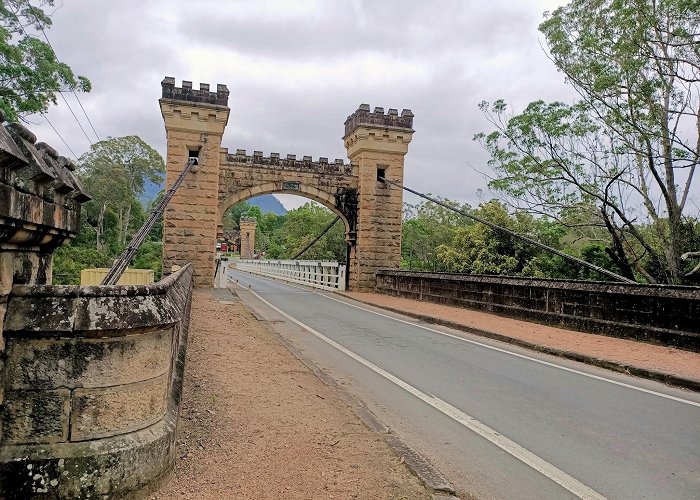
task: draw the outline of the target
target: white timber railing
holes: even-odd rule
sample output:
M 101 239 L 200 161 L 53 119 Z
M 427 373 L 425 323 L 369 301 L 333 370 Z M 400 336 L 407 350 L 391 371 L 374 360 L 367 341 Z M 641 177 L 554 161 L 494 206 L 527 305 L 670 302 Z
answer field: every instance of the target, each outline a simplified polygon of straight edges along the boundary
M 245 260 L 238 259 L 230 261 L 230 266 L 239 270 L 270 277 L 294 283 L 330 290 L 345 290 L 345 279 L 346 267 L 335 261 L 289 260 Z

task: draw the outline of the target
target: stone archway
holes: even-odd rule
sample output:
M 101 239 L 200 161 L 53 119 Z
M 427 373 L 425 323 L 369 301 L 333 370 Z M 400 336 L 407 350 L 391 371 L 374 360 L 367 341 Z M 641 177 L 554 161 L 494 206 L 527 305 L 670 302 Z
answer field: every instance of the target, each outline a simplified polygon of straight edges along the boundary
M 279 182 L 270 182 L 249 188 L 235 190 L 220 202 L 217 213 L 217 239 L 223 236 L 223 219 L 228 209 L 251 198 L 268 194 L 293 194 L 319 203 L 339 217 L 345 227 L 345 238 L 347 245 L 347 257 L 345 263 L 349 268 L 352 261 L 351 257 L 355 244 L 356 233 L 355 229 L 356 223 L 356 189 L 351 189 L 346 191 L 339 187 L 341 195 L 331 197 L 328 193 L 311 186 L 300 184 L 296 190 L 283 189 Z M 241 258 L 253 258 L 253 250 L 249 244 L 244 257 L 243 237 L 243 223 L 244 217 L 241 217 Z M 247 225 L 249 230 L 255 232 L 256 223 L 254 217 Z M 345 202 L 349 196 L 352 198 L 351 202 Z
M 222 220 L 227 210 L 237 204 L 245 201 L 251 198 L 268 194 L 291 194 L 300 196 L 317 202 L 327 208 L 340 217 L 345 227 L 346 239 L 349 241 L 354 241 L 352 233 L 354 229 L 356 221 L 356 214 L 350 212 L 346 206 L 338 207 L 336 203 L 336 196 L 332 197 L 327 193 L 312 186 L 300 185 L 298 190 L 287 190 L 281 189 L 280 183 L 270 182 L 249 188 L 234 191 L 227 196 L 224 200 L 219 203 L 217 211 L 217 222 L 219 227 L 221 227 Z
M 216 238 L 225 210 L 236 202 L 261 194 L 274 193 L 298 194 L 319 202 L 341 216 L 345 225 L 349 260 L 349 285 L 352 290 L 370 289 L 375 286 L 377 268 L 399 268 L 402 218 L 402 191 L 377 180 L 381 176 L 403 183 L 404 158 L 412 137 L 413 113 L 391 109 L 386 113 L 378 107 L 371 113 L 369 105 L 362 104 L 345 122 L 344 140 L 350 163 L 338 159 L 331 163 L 324 157 L 315 161 L 307 155 L 298 160 L 295 155 L 281 156 L 275 152 L 266 157 L 259 150 L 250 155 L 239 149 L 233 155 L 220 145 L 230 111 L 228 104 L 229 91 L 225 85 L 217 85 L 216 92 L 211 92 L 208 84 L 200 84 L 199 90 L 192 89 L 192 82 L 183 81 L 182 87 L 175 87 L 175 79 L 167 76 L 162 83 L 162 97 L 159 102 L 165 123 L 167 138 L 166 184 L 171 185 L 192 156 L 198 161 L 164 213 L 164 270 L 189 262 L 195 263 L 195 285 L 209 286 L 213 283 Z

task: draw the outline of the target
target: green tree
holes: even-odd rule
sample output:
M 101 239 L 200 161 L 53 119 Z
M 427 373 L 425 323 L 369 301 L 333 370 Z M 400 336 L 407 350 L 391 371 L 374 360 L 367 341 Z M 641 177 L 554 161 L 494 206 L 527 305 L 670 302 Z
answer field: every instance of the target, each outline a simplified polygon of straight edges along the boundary
M 247 202 L 241 202 L 234 205 L 227 210 L 224 215 L 222 223 L 224 227 L 224 231 L 225 233 L 237 230 L 239 229 L 239 224 L 240 216 L 244 213 L 248 211 L 251 207 Z
M 476 136 L 491 154 L 496 178 L 490 185 L 507 196 L 518 207 L 564 220 L 564 212 L 594 206 L 598 214 L 587 221 L 588 227 L 604 228 L 610 236 L 605 251 L 624 275 L 634 278 L 634 270 L 650 281 L 679 282 L 682 272 L 680 256 L 687 244 L 688 220 L 684 213 L 700 156 L 700 40 L 697 28 L 700 24 L 700 0 L 575 0 L 556 10 L 539 26 L 548 44 L 552 60 L 582 98 L 576 104 L 533 102 L 518 116 L 509 116 L 504 101 L 480 105 L 497 130 Z
M 118 138 L 111 138 L 94 144 L 89 152 L 81 156 L 79 163 L 79 175 L 93 198 L 85 207 L 89 214 L 88 221 L 96 230 L 96 247 L 99 251 L 103 246 L 107 229 L 105 222 L 111 213 L 116 219 L 116 243 L 122 246 L 126 244 L 130 231 L 138 221 L 143 219 L 143 209 L 137 198 L 143 193 L 146 180 L 156 183 L 161 183 L 165 167 L 163 160 L 159 153 L 137 136 L 127 136 Z
M 402 266 L 410 269 L 440 271 L 445 270 L 443 262 L 437 258 L 437 250 L 440 245 L 449 243 L 452 239 L 456 228 L 465 225 L 469 221 L 458 214 L 432 202 L 426 201 L 414 205 L 406 203 L 404 205 L 404 221 L 402 235 Z M 469 211 L 470 207 L 466 205 L 461 206 L 457 203 L 446 199 L 441 199 L 442 202 L 461 210 Z
M 475 274 L 519 274 L 531 256 L 532 251 L 512 236 L 496 231 L 485 225 L 470 221 L 467 225 L 456 227 L 451 242 L 440 245 L 437 250 L 437 256 L 448 271 Z M 522 234 L 529 233 L 532 225 L 532 217 L 522 213 L 518 216 L 519 220 L 509 215 L 505 206 L 496 200 L 480 205 L 474 214 L 508 229 L 516 230 Z
M 285 216 L 283 224 L 278 229 L 279 236 L 275 238 L 275 244 L 284 249 L 280 253 L 282 258 L 291 258 L 306 246 L 316 237 L 336 218 L 336 214 L 326 208 L 314 203 L 307 203 L 301 207 L 290 211 Z M 346 249 L 345 236 L 345 225 L 339 220 L 322 238 L 299 258 L 304 259 L 333 260 L 344 262 Z
M 52 21 L 42 8 L 44 6 L 54 6 L 54 0 L 37 1 L 34 5 L 28 0 L 4 0 L 0 5 L 0 106 L 10 121 L 16 121 L 20 115 L 47 111 L 50 104 L 56 104 L 57 93 L 64 91 L 78 91 L 89 92 L 91 88 L 90 80 L 82 76 L 76 76 L 68 65 L 59 61 L 49 44 L 33 34 L 51 27 Z
M 53 267 L 53 284 L 65 285 L 76 284 L 80 284 L 80 275 L 82 270 L 88 268 L 109 267 L 112 260 L 110 256 L 93 248 L 68 245 L 60 247 L 54 252 Z

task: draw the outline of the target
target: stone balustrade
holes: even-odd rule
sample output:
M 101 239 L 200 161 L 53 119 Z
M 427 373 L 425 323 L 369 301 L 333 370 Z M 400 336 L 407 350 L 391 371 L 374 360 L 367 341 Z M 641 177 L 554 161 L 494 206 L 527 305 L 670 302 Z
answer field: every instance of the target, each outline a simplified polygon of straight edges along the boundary
M 607 282 L 590 282 L 570 280 L 538 279 L 512 277 L 419 272 L 382 269 L 377 272 L 377 291 L 390 295 L 487 311 L 503 315 L 599 334 L 650 341 L 700 352 L 700 287 L 660 285 L 641 285 Z
M 119 498 L 151 491 L 170 473 L 175 459 L 175 429 L 180 404 L 193 275 L 193 266 L 188 265 L 158 283 L 147 285 L 80 286 L 14 285 L 9 296 L 4 324 L 6 363 L 1 386 L 4 398 L 0 447 L 0 498 Z
M 333 261 L 297 260 L 235 260 L 231 262 L 236 269 L 293 283 L 305 285 L 328 290 L 345 290 L 345 266 Z

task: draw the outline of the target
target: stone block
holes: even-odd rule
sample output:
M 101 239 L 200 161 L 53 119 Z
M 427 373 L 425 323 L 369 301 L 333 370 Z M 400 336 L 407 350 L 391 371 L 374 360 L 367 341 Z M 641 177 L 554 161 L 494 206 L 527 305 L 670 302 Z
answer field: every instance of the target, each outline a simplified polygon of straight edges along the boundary
M 3 444 L 40 443 L 52 443 L 63 442 L 68 439 L 68 426 L 70 406 L 70 393 L 68 388 L 48 391 L 6 391 L 2 414 L 3 433 L 2 438 Z
M 78 389 L 74 390 L 71 412 L 71 426 L 70 437 L 71 441 L 81 441 L 108 437 L 138 430 L 154 424 L 165 416 L 168 378 L 167 374 L 147 381 L 107 388 Z
M 13 390 L 30 389 L 50 389 L 60 387 L 72 388 L 83 387 L 104 387 L 132 383 L 169 373 L 172 356 L 172 327 L 157 332 L 109 338 L 46 339 L 10 338 L 7 345 L 7 359 L 5 371 L 6 387 Z
M 5 322 L 5 332 L 68 332 L 72 330 L 76 315 L 75 307 L 78 297 L 70 296 L 53 295 L 40 297 L 16 296 L 10 298 Z
M 48 446 L 38 444 L 13 446 L 14 456 L 0 455 L 0 499 L 89 499 L 144 498 L 161 484 L 174 464 L 175 444 L 175 420 L 171 418 L 138 432 L 93 442 L 59 443 Z
M 156 325 L 165 325 L 174 323 L 179 320 L 180 312 L 169 299 L 165 293 L 157 294 L 125 296 L 90 296 L 80 297 L 78 301 L 74 327 L 76 331 L 88 331 L 95 335 L 99 332 L 119 330 L 129 330 Z

